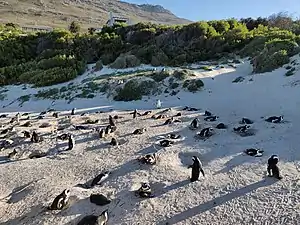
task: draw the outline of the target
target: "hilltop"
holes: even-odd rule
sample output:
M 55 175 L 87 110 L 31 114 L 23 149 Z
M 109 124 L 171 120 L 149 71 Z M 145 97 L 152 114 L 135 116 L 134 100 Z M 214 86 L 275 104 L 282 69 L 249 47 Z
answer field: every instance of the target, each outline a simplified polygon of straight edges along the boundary
M 56 27 L 67 28 L 72 21 L 78 21 L 86 31 L 90 27 L 102 27 L 108 19 L 110 12 L 130 18 L 133 23 L 140 22 L 147 22 L 167 24 L 185 24 L 191 22 L 188 20 L 179 18 L 168 10 L 158 5 L 147 5 L 149 4 L 137 5 L 115 0 L 103 0 L 99 1 L 95 0 L 82 0 L 78 1 L 70 0 L 59 0 L 55 1 L 45 0 L 27 0 L 23 1 L 11 0 L 0 0 L 0 23 L 6 23 L 10 22 L 22 25 L 42 25 Z

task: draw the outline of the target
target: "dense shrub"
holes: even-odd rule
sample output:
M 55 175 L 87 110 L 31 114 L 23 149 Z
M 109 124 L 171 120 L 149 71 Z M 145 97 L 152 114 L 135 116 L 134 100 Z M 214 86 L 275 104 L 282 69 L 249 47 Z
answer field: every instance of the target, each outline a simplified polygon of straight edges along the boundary
M 268 18 L 260 18 L 254 19 L 248 18 L 238 21 L 234 19 L 193 23 L 182 26 L 171 26 L 146 23 L 141 23 L 130 26 L 119 24 L 112 27 L 103 27 L 101 34 L 85 33 L 78 33 L 80 27 L 74 22 L 70 25 L 71 31 L 58 29 L 48 33 L 29 33 L 24 36 L 20 29 L 12 23 L 0 27 L 0 85 L 15 84 L 29 81 L 40 86 L 53 84 L 71 79 L 83 73 L 87 63 L 95 63 L 101 60 L 104 65 L 112 64 L 113 68 L 125 68 L 138 66 L 141 62 L 155 66 L 179 66 L 200 61 L 215 60 L 234 54 L 239 54 L 243 57 L 251 57 L 254 62 L 254 72 L 269 71 L 287 61 L 286 59 L 299 51 L 300 35 L 300 23 L 291 19 L 288 15 L 278 14 Z M 268 62 L 267 58 L 273 59 L 271 63 Z M 263 65 L 267 63 L 272 65 Z M 154 79 L 158 78 L 157 74 Z
M 150 79 L 151 77 L 154 81 L 159 82 L 164 81 L 168 76 L 169 78 L 170 74 L 168 71 L 161 71 L 159 72 L 154 72 L 151 76 L 150 74 Z
M 103 64 L 101 60 L 99 60 L 98 62 L 97 60 L 95 67 L 95 71 L 99 71 L 103 69 Z
M 180 80 L 184 80 L 188 78 L 189 76 L 189 72 L 186 70 L 178 70 L 174 71 L 173 75 L 176 79 Z
M 187 88 L 187 90 L 191 92 L 195 92 L 201 90 L 201 89 L 204 85 L 203 81 L 199 79 L 190 79 L 192 80 L 187 80 L 183 83 L 183 87 L 186 88 Z
M 126 101 L 141 100 L 142 98 L 142 91 L 138 81 L 133 79 L 133 80 L 128 81 L 124 86 L 124 87 L 117 90 L 117 93 L 115 97 L 114 95 L 114 100 L 117 101 Z

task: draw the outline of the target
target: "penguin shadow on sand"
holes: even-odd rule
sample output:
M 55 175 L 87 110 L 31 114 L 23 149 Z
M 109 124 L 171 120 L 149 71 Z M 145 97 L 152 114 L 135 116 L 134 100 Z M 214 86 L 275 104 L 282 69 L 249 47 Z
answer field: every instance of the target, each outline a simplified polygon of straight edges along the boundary
M 154 195 L 154 198 L 157 198 L 171 191 L 178 189 L 187 185 L 190 183 L 191 183 L 187 176 L 187 179 L 178 182 L 167 186 L 165 183 L 158 182 L 152 183 L 150 184 Z
M 240 152 L 242 153 L 237 154 L 231 159 L 224 164 L 225 167 L 222 169 L 214 173 L 214 175 L 220 174 L 223 173 L 228 173 L 228 172 L 236 167 L 245 163 L 251 163 L 251 164 L 256 162 L 262 157 L 256 157 L 250 156 L 244 153 L 244 152 Z
M 30 208 L 29 212 L 18 217 L 13 219 L 8 220 L 8 221 L 1 223 L 0 224 L 1 225 L 9 225 L 24 224 L 22 225 L 29 224 L 27 225 L 32 224 L 32 218 L 34 218 L 38 216 L 44 215 L 46 213 L 46 209 L 45 205 L 39 204 L 40 205 L 36 205 Z
M 16 203 L 20 201 L 30 194 L 33 190 L 33 184 L 43 179 L 45 178 L 43 178 L 41 179 L 37 179 L 39 180 L 32 181 L 20 186 L 13 189 L 10 194 L 0 200 L 2 201 L 6 200 L 7 203 L 10 204 Z
M 260 188 L 269 186 L 274 184 L 279 180 L 273 179 L 264 179 L 238 189 L 228 194 L 218 197 L 194 207 L 187 210 L 179 213 L 173 216 L 172 217 L 158 223 L 158 225 L 166 225 L 166 224 L 170 225 L 185 221 L 186 220 L 197 215 L 204 213 L 218 206 L 220 206 L 235 199 L 246 195 L 247 194 L 252 192 Z

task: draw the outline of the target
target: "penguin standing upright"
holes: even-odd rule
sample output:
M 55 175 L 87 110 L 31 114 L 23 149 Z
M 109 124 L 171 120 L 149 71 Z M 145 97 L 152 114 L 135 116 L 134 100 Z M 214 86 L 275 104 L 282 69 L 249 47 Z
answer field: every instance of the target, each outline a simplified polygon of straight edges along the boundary
M 137 118 L 137 115 L 138 113 L 136 108 L 133 113 L 133 119 Z
M 193 156 L 192 159 L 193 160 L 193 164 L 188 167 L 188 168 L 192 168 L 192 172 L 190 180 L 192 182 L 197 181 L 199 179 L 200 171 L 204 177 L 205 176 L 202 166 L 202 164 L 200 160 L 197 156 Z
M 67 150 L 72 150 L 74 148 L 75 144 L 75 140 L 72 134 L 68 134 L 68 146 Z
M 144 198 L 148 198 L 153 197 L 151 189 L 150 184 L 146 183 L 142 183 L 141 187 L 139 188 L 137 192 L 140 197 Z
M 281 179 L 283 178 L 280 175 L 279 169 L 277 165 L 278 161 L 279 161 L 279 157 L 276 155 L 272 155 L 268 160 L 268 164 L 267 171 L 269 176 L 274 177 L 280 180 Z
M 111 140 L 110 145 L 115 146 L 119 145 L 118 144 L 118 143 L 117 139 L 113 137 Z
M 71 112 L 71 115 L 75 115 L 75 112 L 76 108 L 73 108 Z
M 62 192 L 62 193 L 57 196 L 52 203 L 48 208 L 50 210 L 60 210 L 64 208 L 66 206 L 67 206 L 69 200 L 70 194 L 70 190 L 66 189 Z
M 109 116 L 109 124 L 111 127 L 115 127 L 116 125 L 114 120 L 112 116 L 110 114 Z
M 105 129 L 105 135 L 107 135 L 112 132 L 110 131 L 112 130 L 111 125 L 108 125 Z
M 196 129 L 199 128 L 200 123 L 199 122 L 198 118 L 197 118 L 193 119 L 193 120 L 190 125 L 191 130 L 192 129 Z
M 40 137 L 34 130 L 31 137 L 31 142 L 36 143 L 41 142 L 43 140 L 42 137 Z
M 162 107 L 162 104 L 160 99 L 159 98 L 156 102 L 156 108 L 159 109 Z
M 102 138 L 104 138 L 105 134 L 105 129 L 102 128 L 99 133 L 99 137 Z

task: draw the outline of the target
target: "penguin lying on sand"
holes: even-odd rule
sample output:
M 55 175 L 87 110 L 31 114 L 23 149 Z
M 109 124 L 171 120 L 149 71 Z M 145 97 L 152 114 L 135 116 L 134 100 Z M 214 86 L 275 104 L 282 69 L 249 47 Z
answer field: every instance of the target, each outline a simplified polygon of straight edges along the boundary
M 108 219 L 109 219 L 108 214 L 108 210 L 104 210 L 99 216 L 93 215 L 89 215 L 82 218 L 77 224 L 78 225 L 107 225 Z
M 253 124 L 253 121 L 247 118 L 242 118 L 242 121 L 241 119 L 240 124 Z
M 283 116 L 272 116 L 268 118 L 264 121 L 266 121 L 272 123 L 281 123 L 283 120 Z
M 69 201 L 70 194 L 70 190 L 66 189 L 62 192 L 62 193 L 57 196 L 52 203 L 48 208 L 50 210 L 61 210 L 67 206 Z
M 173 145 L 174 143 L 174 141 L 170 141 L 170 140 L 165 139 L 159 142 L 162 147 L 169 147 Z
M 252 156 L 256 157 L 260 157 L 263 156 L 264 151 L 259 149 L 251 148 L 250 149 L 246 149 L 245 152 L 246 154 Z
M 136 194 L 140 195 L 139 196 L 139 197 L 144 198 L 150 198 L 155 196 L 153 194 L 152 196 L 150 184 L 146 183 L 142 183 L 141 187 L 138 189 Z
M 250 127 L 250 125 L 243 125 L 245 126 L 236 127 L 238 128 L 234 128 L 232 129 L 236 132 L 243 133 L 247 132 Z
M 165 137 L 172 139 L 177 139 L 181 138 L 181 135 L 172 133 L 170 134 L 169 134 Z
M 91 187 L 94 187 L 96 185 L 100 185 L 110 176 L 111 172 L 109 171 L 105 171 L 101 173 L 94 178 L 91 183 Z
M 148 154 L 137 159 L 142 163 L 145 164 L 153 165 L 156 164 L 157 158 L 156 154 L 154 153 L 152 154 Z
M 201 131 L 197 133 L 197 135 L 203 138 L 205 137 L 209 137 L 213 135 L 213 128 L 209 127 L 207 128 L 205 128 L 201 130 Z
M 133 133 L 133 134 L 138 135 L 139 133 L 139 135 L 144 133 L 145 131 L 146 133 L 146 128 L 138 128 L 140 129 L 136 129 Z
M 218 120 L 216 119 L 220 117 L 217 116 L 209 116 L 203 119 L 206 121 L 212 122 Z

